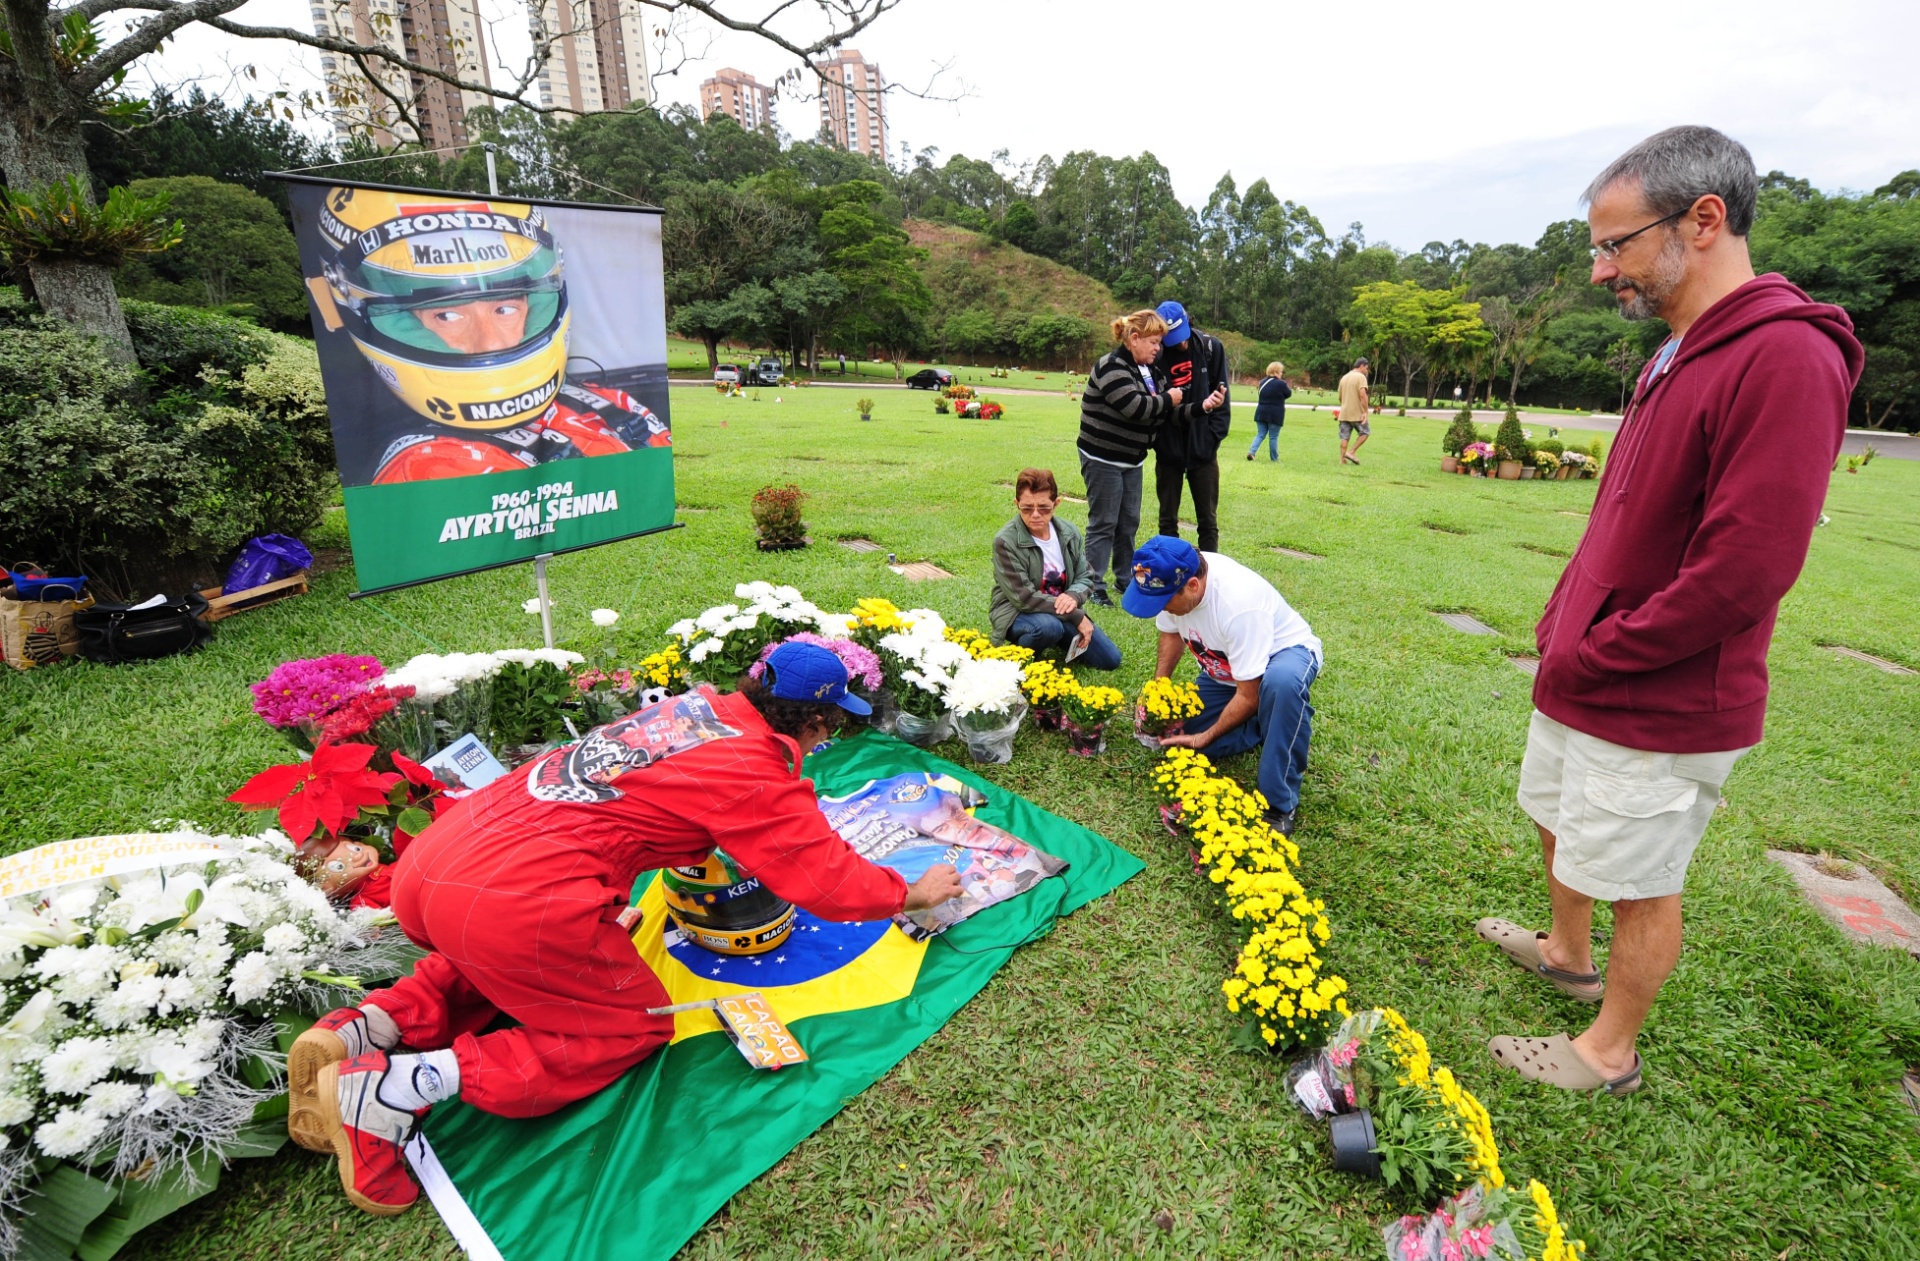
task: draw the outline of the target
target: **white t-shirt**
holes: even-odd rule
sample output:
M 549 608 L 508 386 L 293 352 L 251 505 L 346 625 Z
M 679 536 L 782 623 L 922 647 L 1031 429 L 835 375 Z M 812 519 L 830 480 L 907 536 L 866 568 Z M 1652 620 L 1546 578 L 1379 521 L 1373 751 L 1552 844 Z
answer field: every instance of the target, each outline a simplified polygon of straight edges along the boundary
M 1306 646 L 1317 662 L 1322 662 L 1322 645 L 1307 623 L 1262 576 L 1229 557 L 1215 553 L 1203 553 L 1207 568 L 1206 590 L 1199 605 L 1183 616 L 1163 611 L 1155 619 L 1159 631 L 1182 635 L 1202 670 L 1222 684 L 1262 679 L 1270 656 L 1292 646 Z
M 1034 541 L 1043 554 L 1043 573 L 1045 577 L 1058 575 L 1062 578 L 1060 590 L 1065 591 L 1065 567 L 1059 529 L 1049 522 L 1049 535 L 1045 540 L 1033 535 Z

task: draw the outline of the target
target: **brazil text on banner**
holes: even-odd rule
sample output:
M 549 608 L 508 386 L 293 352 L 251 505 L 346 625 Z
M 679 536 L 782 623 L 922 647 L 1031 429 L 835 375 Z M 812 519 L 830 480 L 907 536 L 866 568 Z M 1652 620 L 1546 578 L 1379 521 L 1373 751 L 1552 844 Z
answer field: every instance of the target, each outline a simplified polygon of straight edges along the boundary
M 520 200 L 289 176 L 289 197 L 311 309 L 360 587 L 375 591 L 586 546 L 670 526 L 673 512 L 672 437 L 666 385 L 664 297 L 658 211 Z

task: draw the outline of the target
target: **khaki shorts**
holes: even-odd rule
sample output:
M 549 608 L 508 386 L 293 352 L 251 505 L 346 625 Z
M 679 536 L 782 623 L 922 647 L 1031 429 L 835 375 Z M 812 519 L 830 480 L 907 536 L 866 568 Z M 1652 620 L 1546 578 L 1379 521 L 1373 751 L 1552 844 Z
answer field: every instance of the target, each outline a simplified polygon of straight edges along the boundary
M 1747 749 L 1691 754 L 1656 753 L 1632 749 L 1577 731 L 1535 710 L 1531 718 L 1517 799 L 1527 814 L 1556 838 L 1553 876 L 1563 884 L 1589 897 L 1606 901 L 1639 900 L 1680 894 L 1691 858 L 1720 800 L 1720 786 Z

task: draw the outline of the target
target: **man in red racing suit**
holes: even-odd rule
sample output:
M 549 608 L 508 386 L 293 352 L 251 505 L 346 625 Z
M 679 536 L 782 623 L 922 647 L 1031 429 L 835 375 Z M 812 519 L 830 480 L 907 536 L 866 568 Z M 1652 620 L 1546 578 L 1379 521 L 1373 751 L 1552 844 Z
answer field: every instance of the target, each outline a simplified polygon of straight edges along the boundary
M 625 391 L 605 386 L 569 383 L 561 386 L 552 404 L 538 420 L 500 432 L 472 432 L 423 423 L 423 432 L 408 433 L 392 442 L 382 456 L 371 483 L 381 485 L 522 469 L 556 460 L 619 453 L 640 448 L 671 446 L 670 427 Z
M 297 1041 L 289 1056 L 290 1133 L 301 1145 L 335 1152 L 349 1199 L 380 1216 L 401 1213 L 418 1198 L 401 1149 L 433 1102 L 454 1097 L 499 1116 L 539 1116 L 597 1091 L 671 1039 L 674 1019 L 648 1013 L 672 1000 L 637 952 L 621 916 L 638 875 L 654 869 L 701 864 L 717 845 L 777 895 L 831 921 L 867 921 L 939 903 L 961 891 L 952 866 L 935 867 L 913 884 L 853 853 L 820 812 L 811 783 L 799 777 L 800 748 L 829 735 L 846 689 L 820 699 L 817 673 L 801 699 L 781 696 L 788 669 L 769 687 L 748 680 L 745 693 L 722 695 L 705 686 L 607 725 L 472 794 L 415 839 L 395 867 L 392 909 L 410 938 L 431 952 L 407 979 L 323 1018 Z M 824 657 L 840 680 L 845 669 L 823 649 L 791 644 Z M 481 1033 L 503 1012 L 519 1027 Z M 386 1054 L 403 1043 L 423 1054 Z

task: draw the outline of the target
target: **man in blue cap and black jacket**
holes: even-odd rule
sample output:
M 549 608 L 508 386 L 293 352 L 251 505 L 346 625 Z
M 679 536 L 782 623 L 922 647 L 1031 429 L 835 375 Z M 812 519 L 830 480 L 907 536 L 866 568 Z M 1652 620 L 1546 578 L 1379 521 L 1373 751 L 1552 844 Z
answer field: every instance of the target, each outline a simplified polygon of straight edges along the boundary
M 1154 442 L 1156 487 L 1159 504 L 1159 534 L 1177 538 L 1183 481 L 1192 491 L 1200 551 L 1218 550 L 1217 510 L 1220 478 L 1217 450 L 1229 431 L 1231 408 L 1227 356 L 1222 341 L 1194 328 L 1181 303 L 1167 300 L 1156 309 L 1169 326 L 1156 368 L 1166 373 L 1172 386 L 1182 389 L 1187 403 L 1158 432 Z
M 1135 551 L 1133 577 L 1121 605 L 1133 617 L 1153 618 L 1160 633 L 1155 677 L 1170 678 L 1185 651 L 1191 650 L 1202 672 L 1197 686 L 1205 708 L 1186 724 L 1185 733 L 1162 738 L 1162 745 L 1205 750 L 1213 760 L 1261 747 L 1256 783 L 1267 802 L 1266 819 L 1277 830 L 1291 837 L 1311 738 L 1310 688 L 1322 665 L 1322 645 L 1304 618 L 1260 575 L 1225 555 L 1199 551 L 1181 539 L 1157 535 Z

